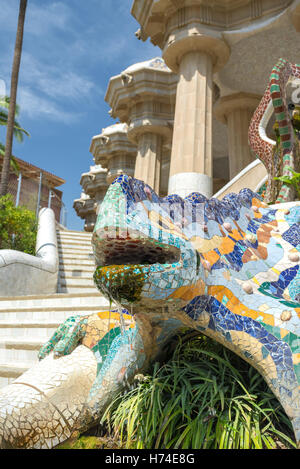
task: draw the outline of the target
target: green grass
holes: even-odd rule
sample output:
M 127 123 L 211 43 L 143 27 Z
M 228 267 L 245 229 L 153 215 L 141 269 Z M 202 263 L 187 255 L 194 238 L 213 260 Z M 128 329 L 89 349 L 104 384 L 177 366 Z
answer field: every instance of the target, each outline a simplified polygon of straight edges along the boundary
M 87 450 L 96 449 L 121 449 L 117 442 L 110 440 L 106 438 L 93 436 L 85 436 L 83 435 L 74 441 L 66 442 L 58 446 L 56 449 L 89 449 Z
M 151 374 L 140 378 L 139 384 L 124 396 L 118 396 L 107 410 L 102 420 L 108 427 L 111 436 L 122 443 L 125 448 L 148 449 L 258 449 L 295 448 L 292 426 L 283 409 L 258 372 L 243 360 L 220 345 L 202 335 L 185 342 L 180 341 L 169 361 L 163 365 L 155 364 Z

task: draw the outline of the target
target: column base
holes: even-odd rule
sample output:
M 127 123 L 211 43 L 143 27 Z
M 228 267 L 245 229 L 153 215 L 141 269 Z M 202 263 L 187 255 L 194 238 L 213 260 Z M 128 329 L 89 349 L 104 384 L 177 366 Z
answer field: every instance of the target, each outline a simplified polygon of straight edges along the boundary
M 208 198 L 212 197 L 213 182 L 211 177 L 207 175 L 199 173 L 193 172 L 185 172 L 181 173 L 178 173 L 170 177 L 169 182 L 169 189 L 168 191 L 169 195 L 176 194 L 183 198 L 187 196 L 193 192 L 198 192 L 202 194 Z

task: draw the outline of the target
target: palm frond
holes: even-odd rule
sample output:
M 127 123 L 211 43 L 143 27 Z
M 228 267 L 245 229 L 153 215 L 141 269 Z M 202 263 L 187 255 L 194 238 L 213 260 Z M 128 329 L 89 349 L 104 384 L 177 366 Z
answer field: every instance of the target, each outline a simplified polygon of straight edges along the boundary
M 10 164 L 11 168 L 16 175 L 19 175 L 20 171 L 19 165 L 18 164 L 14 155 L 11 155 Z M 4 157 L 5 151 L 5 145 L 0 142 L 0 154 L 3 158 Z
M 10 99 L 10 97 L 8 96 L 4 96 L 0 97 L 0 107 L 7 109 L 9 109 Z M 16 116 L 18 116 L 20 111 L 20 108 L 18 104 L 16 104 L 15 113 Z

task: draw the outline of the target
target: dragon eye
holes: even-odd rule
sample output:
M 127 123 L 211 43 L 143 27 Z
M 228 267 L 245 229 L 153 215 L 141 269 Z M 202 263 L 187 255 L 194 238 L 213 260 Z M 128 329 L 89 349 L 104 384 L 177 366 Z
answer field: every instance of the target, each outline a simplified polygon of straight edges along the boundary
M 290 110 L 294 110 L 295 108 L 295 104 L 293 103 L 289 103 L 288 108 Z

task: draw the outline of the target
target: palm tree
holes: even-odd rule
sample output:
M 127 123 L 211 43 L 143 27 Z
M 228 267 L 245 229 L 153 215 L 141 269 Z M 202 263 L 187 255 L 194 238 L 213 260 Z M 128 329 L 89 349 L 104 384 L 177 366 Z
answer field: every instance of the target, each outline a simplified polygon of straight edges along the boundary
M 19 14 L 16 38 L 12 71 L 11 78 L 11 82 L 9 106 L 8 112 L 5 151 L 2 170 L 0 188 L 0 196 L 6 195 L 8 188 L 9 173 L 13 141 L 15 118 L 18 81 L 20 64 L 22 51 L 25 17 L 27 4 L 27 0 L 20 0 Z
M 8 111 L 10 104 L 10 97 L 8 96 L 2 96 L 4 97 L 0 97 L 0 125 L 7 126 L 8 122 Z M 30 135 L 26 130 L 22 128 L 20 124 L 14 119 L 14 123 L 13 134 L 16 139 L 20 142 L 24 141 L 23 140 L 23 136 L 24 134 L 28 136 L 30 136 Z M 15 116 L 16 118 L 19 114 L 19 107 L 17 103 L 15 106 Z

